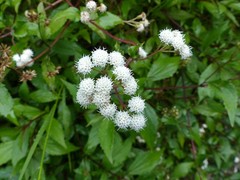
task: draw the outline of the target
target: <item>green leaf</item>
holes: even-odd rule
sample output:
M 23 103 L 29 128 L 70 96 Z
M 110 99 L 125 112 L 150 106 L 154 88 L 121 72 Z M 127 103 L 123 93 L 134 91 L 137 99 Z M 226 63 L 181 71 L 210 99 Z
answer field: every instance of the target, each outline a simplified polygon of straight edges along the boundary
M 149 80 L 154 81 L 156 81 L 164 79 L 170 77 L 177 71 L 179 63 L 179 57 L 175 57 L 159 56 L 159 58 L 153 63 L 151 68 L 147 76 Z
M 230 123 L 233 127 L 234 124 L 237 111 L 238 99 L 238 93 L 234 85 L 229 83 L 224 86 L 220 87 L 220 92 L 219 94 L 223 101 L 224 105 L 226 109 L 230 120 Z
M 148 146 L 152 149 L 156 146 L 155 145 L 154 143 L 156 139 L 156 135 L 158 127 L 158 117 L 156 113 L 155 109 L 148 104 L 146 103 L 145 113 L 147 120 L 147 124 L 146 126 L 141 132 L 142 137 L 144 138 Z
M 30 94 L 30 98 L 36 102 L 43 103 L 45 103 L 53 101 L 57 99 L 57 96 L 50 91 L 41 89 L 39 90 L 38 90 Z
M 62 146 L 66 148 L 66 144 L 65 141 L 63 128 L 62 126 L 57 120 L 53 119 L 51 127 L 49 134 L 50 137 Z
M 54 90 L 55 88 L 55 76 L 50 76 L 49 73 L 54 72 L 56 70 L 55 65 L 51 62 L 50 58 L 46 57 L 48 58 L 44 58 L 41 65 L 42 69 L 42 74 L 43 78 L 47 84 L 49 88 L 49 89 Z
M 134 175 L 141 175 L 149 173 L 153 170 L 160 161 L 160 157 L 161 153 L 159 152 L 142 152 L 138 154 L 136 158 L 133 162 L 129 167 L 128 170 L 129 174 Z
M 72 84 L 62 79 L 61 80 L 69 92 L 72 96 L 73 100 L 76 102 L 77 87 L 75 84 Z
M 0 115 L 2 115 L 6 117 L 9 113 L 10 114 L 13 107 L 13 100 L 11 96 L 8 91 L 3 84 L 0 83 Z
M 0 159 L 0 166 L 6 163 L 12 158 L 13 142 L 14 141 L 10 141 L 6 142 L 0 143 L 0 156 L 1 154 Z
M 18 13 L 18 10 L 21 3 L 21 0 L 12 0 L 10 1 L 12 6 L 14 6 L 15 12 Z
M 114 136 L 114 126 L 112 121 L 108 120 L 102 120 L 98 133 L 100 142 L 100 145 L 104 152 L 106 156 L 110 162 L 111 164 L 113 161 L 112 157 L 113 155 Z
M 99 143 L 98 129 L 99 131 L 100 127 L 100 124 L 101 126 L 100 122 L 96 122 L 98 123 L 94 123 L 90 131 L 88 136 L 88 140 L 86 145 L 85 148 L 87 153 L 89 153 L 93 152 Z
M 112 28 L 120 24 L 123 24 L 123 21 L 120 17 L 113 14 L 109 12 L 104 13 L 101 17 L 100 17 L 96 20 L 97 24 L 101 26 L 103 28 L 107 30 Z
M 216 64 L 210 64 L 202 73 L 200 76 L 199 80 L 199 84 L 201 84 L 205 82 L 209 82 L 214 81 L 218 79 L 219 79 L 219 73 L 217 72 L 217 68 L 218 68 Z
M 68 7 L 70 8 L 60 11 L 53 16 L 55 17 L 52 17 L 49 25 L 50 30 L 51 34 L 54 34 L 55 33 L 62 28 L 65 23 L 68 19 L 74 21 L 78 21 L 80 17 L 80 14 L 78 9 L 74 7 Z
M 173 174 L 174 177 L 177 178 L 185 177 L 189 172 L 191 169 L 193 165 L 193 162 L 185 162 L 178 164 L 175 168 Z
M 16 104 L 13 109 L 14 109 L 14 112 L 18 117 L 23 116 L 30 120 L 31 120 L 37 117 L 43 113 L 40 109 L 27 105 L 20 104 Z

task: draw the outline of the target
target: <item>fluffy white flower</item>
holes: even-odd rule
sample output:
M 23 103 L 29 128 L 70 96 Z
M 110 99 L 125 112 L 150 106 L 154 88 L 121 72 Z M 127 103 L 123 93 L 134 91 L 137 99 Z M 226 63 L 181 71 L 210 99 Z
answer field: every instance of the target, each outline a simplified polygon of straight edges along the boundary
M 33 62 L 29 63 L 31 61 L 32 61 L 31 55 L 30 57 L 28 54 L 21 54 L 20 59 L 22 60 L 20 60 L 23 64 L 27 64 L 27 66 L 32 66 L 33 64 Z
M 145 105 L 144 100 L 137 96 L 138 97 L 132 97 L 128 102 L 128 107 L 131 112 L 140 113 L 142 113 L 145 107 Z
M 178 30 L 174 30 L 173 32 L 172 30 L 173 38 L 171 44 L 174 48 L 176 50 L 180 51 L 180 50 L 185 44 L 184 38 L 183 34 L 179 31 Z
M 140 114 L 137 114 L 133 115 L 129 126 L 130 128 L 136 131 L 139 131 L 144 128 L 146 124 L 146 120 L 144 116 L 145 115 Z
M 116 75 L 116 79 L 119 80 L 126 81 L 130 78 L 132 77 L 131 74 L 131 73 L 130 69 L 124 66 L 120 66 L 116 67 L 113 71 L 113 75 L 114 74 Z
M 137 83 L 134 77 L 130 77 L 129 79 L 123 82 L 124 92 L 124 93 L 128 95 L 132 95 L 136 93 L 137 89 L 138 88 Z
M 90 14 L 86 11 L 82 11 L 80 14 L 80 19 L 82 23 L 88 23 L 90 20 Z
M 168 45 L 172 43 L 173 38 L 173 34 L 171 30 L 169 29 L 163 29 L 165 30 L 161 30 L 159 34 L 159 36 L 160 40 L 166 44 L 168 44 Z
M 117 111 L 115 117 L 114 121 L 115 125 L 122 129 L 125 129 L 129 127 L 131 120 L 131 118 L 129 114 L 127 113 L 129 112 L 123 111 Z
M 98 8 L 98 9 L 101 13 L 106 12 L 107 8 L 107 6 L 105 4 L 101 3 L 99 7 Z
M 235 157 L 234 159 L 234 163 L 239 163 L 240 161 L 239 157 Z
M 97 49 L 93 51 L 92 52 L 92 61 L 94 66 L 95 66 L 105 67 L 106 63 L 107 65 L 108 59 L 109 56 L 107 51 L 103 49 Z
M 188 45 L 184 44 L 179 51 L 180 54 L 182 59 L 186 59 L 192 56 L 192 52 L 190 47 Z
M 109 64 L 113 65 L 115 67 L 120 66 L 124 66 L 125 63 L 123 55 L 119 52 L 118 51 L 114 51 L 110 53 L 109 56 Z
M 110 103 L 110 98 L 111 98 L 110 94 L 96 93 L 94 93 L 93 98 L 93 103 L 99 108 L 103 107 L 104 106 L 105 106 Z
M 95 1 L 91 0 L 86 3 L 86 8 L 90 10 L 91 11 L 96 11 L 96 9 L 97 5 Z
M 138 52 L 139 56 L 142 58 L 146 58 L 147 56 L 147 52 L 141 47 L 139 47 Z
M 34 53 L 33 52 L 31 49 L 26 49 L 23 51 L 23 55 L 24 54 L 27 56 L 32 57 Z
M 203 162 L 203 166 L 202 164 L 201 169 L 203 169 L 203 170 L 207 168 L 208 166 L 208 159 L 205 159 Z
M 18 54 L 14 54 L 16 55 L 13 55 L 12 59 L 13 57 L 13 61 L 17 62 L 21 60 L 20 55 Z
M 94 90 L 94 80 L 90 78 L 86 78 L 82 80 L 79 85 L 79 91 L 82 92 L 83 95 L 90 96 L 93 94 Z
M 113 81 L 112 83 L 111 79 L 106 76 L 102 77 L 101 76 L 98 80 L 97 78 L 96 85 L 96 89 L 95 87 L 96 92 L 104 94 L 110 94 L 111 91 L 113 86 Z
M 91 98 L 92 97 L 83 94 L 80 90 L 79 88 L 77 92 L 76 100 L 81 106 L 85 108 L 92 103 Z
M 143 32 L 145 28 L 143 23 L 141 23 L 137 25 L 137 31 L 139 32 Z
M 100 114 L 105 117 L 108 118 L 113 118 L 117 109 L 116 105 L 114 104 L 107 104 L 106 106 L 100 107 Z
M 80 58 L 78 62 L 76 64 L 77 70 L 78 72 L 83 74 L 85 75 L 91 72 L 93 65 L 89 56 L 85 56 L 81 58 Z

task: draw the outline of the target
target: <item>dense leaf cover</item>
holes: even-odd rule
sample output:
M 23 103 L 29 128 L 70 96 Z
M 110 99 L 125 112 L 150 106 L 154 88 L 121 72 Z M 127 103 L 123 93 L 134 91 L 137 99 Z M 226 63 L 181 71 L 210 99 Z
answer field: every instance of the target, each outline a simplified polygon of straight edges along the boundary
M 38 1 L 34 0 L 14 0 L 8 1 L 0 0 L 0 149 L 0 179 L 103 179 L 240 179 L 240 164 L 239 160 L 240 140 L 240 114 L 239 110 L 240 74 L 240 38 L 239 30 L 240 4 L 237 0 L 209 1 L 185 0 L 114 0 L 97 2 L 97 6 L 104 2 L 108 10 L 104 12 L 90 12 L 90 20 L 82 19 L 81 12 L 87 11 L 85 1 L 75 0 Z M 98 48 L 103 48 L 109 52 L 118 51 L 125 57 L 126 62 L 138 84 L 137 94 L 145 100 L 146 127 L 138 132 L 116 128 L 112 121 L 104 118 L 94 104 L 85 108 L 80 106 L 76 99 L 78 85 L 85 76 L 77 73 L 76 62 L 84 55 L 89 55 Z M 192 47 L 193 56 L 184 61 L 178 53 L 166 47 L 159 39 L 159 31 L 167 28 L 182 31 L 188 45 Z M 31 49 L 34 53 L 32 61 L 19 67 L 14 61 L 27 49 Z M 103 71 L 96 68 L 91 75 L 98 78 Z M 112 101 L 119 102 L 118 92 L 112 92 Z M 139 54 L 139 47 L 143 48 L 148 54 Z M 144 26 L 139 24 L 144 18 L 148 20 Z M 129 98 L 122 95 L 123 103 Z M 103 6 L 97 10 L 105 11 Z

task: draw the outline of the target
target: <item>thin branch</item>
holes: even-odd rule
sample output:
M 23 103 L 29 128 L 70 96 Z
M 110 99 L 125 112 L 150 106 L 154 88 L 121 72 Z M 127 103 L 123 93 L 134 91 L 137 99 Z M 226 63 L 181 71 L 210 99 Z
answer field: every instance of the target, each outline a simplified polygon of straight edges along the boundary
M 18 68 L 23 68 L 29 64 L 35 61 L 44 55 L 50 50 L 51 50 L 52 47 L 59 41 L 63 34 L 70 24 L 70 23 L 69 19 L 65 24 L 62 30 L 57 36 L 54 41 L 50 44 L 48 48 L 47 48 L 39 54 L 36 56 L 29 62 Z
M 68 4 L 69 6 L 73 7 L 73 5 L 69 0 L 65 0 Z
M 114 85 L 113 88 L 118 99 L 120 104 L 121 104 L 122 108 L 123 109 L 127 108 L 126 107 L 122 99 L 121 98 L 117 89 L 117 86 Z
M 100 26 L 95 22 L 91 20 L 90 23 L 92 24 L 103 32 L 103 33 L 107 35 L 113 39 L 115 39 L 115 40 L 123 43 L 128 44 L 135 46 L 138 44 L 132 41 L 119 38 L 115 36 Z
M 45 8 L 45 10 L 48 10 L 61 3 L 63 0 L 58 0 L 54 2 Z
M 0 36 L 0 39 L 3 39 L 4 38 L 12 35 L 11 32 L 7 32 L 9 33 L 6 33 Z
M 192 89 L 201 87 L 205 87 L 208 85 L 205 84 L 201 84 L 203 85 L 197 85 L 183 86 L 168 86 L 164 87 L 152 88 L 145 88 L 145 90 L 150 90 L 159 91 L 173 89 L 173 90 L 178 89 Z

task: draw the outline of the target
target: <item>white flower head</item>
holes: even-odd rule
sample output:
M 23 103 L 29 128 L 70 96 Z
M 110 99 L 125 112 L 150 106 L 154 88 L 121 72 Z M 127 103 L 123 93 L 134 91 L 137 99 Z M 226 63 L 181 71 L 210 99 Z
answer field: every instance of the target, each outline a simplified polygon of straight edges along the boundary
M 113 75 L 114 74 L 116 75 L 116 79 L 119 80 L 126 81 L 130 78 L 132 77 L 131 74 L 131 70 L 128 68 L 124 66 L 120 66 L 116 67 L 113 71 Z
M 12 58 L 13 60 L 13 61 L 17 62 L 21 60 L 20 55 L 18 54 L 14 54 Z
M 127 113 L 129 112 L 123 111 L 117 111 L 115 116 L 114 121 L 115 125 L 121 129 L 127 129 L 129 127 L 131 120 L 131 118 L 129 114 Z
M 172 29 L 163 29 L 165 30 L 161 30 L 159 34 L 159 39 L 164 43 L 168 45 L 172 43 L 173 38 L 173 34 L 171 30 Z
M 129 79 L 123 82 L 124 93 L 128 95 L 134 95 L 136 92 L 138 88 L 137 82 L 136 81 L 134 77 L 130 77 Z
M 174 48 L 176 50 L 180 51 L 180 50 L 185 44 L 184 35 L 182 34 L 183 33 L 177 30 L 173 30 L 175 31 L 172 31 L 173 37 L 171 44 Z
M 239 156 L 238 158 L 237 155 L 234 159 L 234 163 L 236 163 L 236 164 L 240 162 Z
M 108 58 L 109 56 L 107 51 L 103 49 L 99 49 L 101 48 L 97 49 L 93 51 L 92 52 L 92 61 L 94 66 L 99 66 L 103 68 L 104 67 L 105 67 L 108 62 Z
M 146 124 L 146 120 L 143 114 L 137 114 L 133 115 L 129 126 L 130 128 L 136 131 L 139 131 L 144 128 Z
M 82 107 L 87 108 L 87 106 L 91 104 L 92 103 L 91 98 L 91 96 L 84 95 L 80 90 L 79 88 L 77 92 L 76 100 Z
M 22 60 L 20 60 L 23 65 L 32 66 L 33 64 L 34 63 L 29 61 L 32 61 L 31 55 L 30 57 L 29 54 L 24 54 L 24 53 L 20 55 L 20 59 Z
M 108 118 L 113 119 L 116 111 L 117 110 L 117 106 L 114 104 L 107 104 L 106 106 L 100 107 L 100 114 L 105 117 Z
M 113 65 L 115 67 L 120 66 L 124 66 L 125 63 L 123 55 L 119 52 L 118 51 L 114 51 L 110 53 L 109 56 L 109 64 Z
M 90 11 L 96 11 L 97 5 L 95 1 L 91 0 L 86 3 L 86 8 Z
M 190 48 L 188 45 L 184 44 L 179 51 L 180 54 L 182 59 L 186 59 L 192 56 L 191 46 Z
M 78 73 L 81 73 L 85 75 L 91 72 L 91 71 L 93 67 L 93 65 L 89 56 L 83 56 L 83 57 L 79 59 L 79 60 L 76 64 L 76 66 Z
M 93 98 L 93 103 L 99 108 L 103 107 L 110 103 L 110 98 L 111 98 L 110 94 L 96 93 L 94 93 Z
M 143 99 L 138 96 L 134 97 L 132 97 L 128 102 L 128 107 L 131 112 L 140 113 L 142 113 L 145 107 L 145 103 Z
M 203 166 L 202 164 L 201 169 L 203 169 L 203 170 L 207 168 L 208 166 L 208 159 L 205 159 L 203 162 Z
M 87 23 L 91 20 L 89 12 L 85 11 L 82 11 L 80 14 L 80 19 L 82 23 Z
M 94 93 L 94 80 L 90 78 L 86 78 L 82 80 L 79 85 L 79 90 L 83 95 L 90 96 Z
M 137 25 L 137 31 L 139 32 L 143 32 L 145 29 L 144 25 L 145 24 L 141 23 Z
M 98 8 L 98 9 L 101 13 L 106 12 L 107 8 L 107 6 L 105 4 L 101 3 L 99 7 Z
M 147 56 L 147 52 L 141 47 L 139 47 L 138 52 L 139 56 L 142 58 L 146 58 Z
M 32 57 L 34 54 L 32 50 L 30 49 L 26 49 L 23 51 L 23 55 L 24 54 L 27 56 Z
M 109 77 L 105 76 L 104 77 L 100 77 L 98 80 L 97 78 L 95 91 L 99 93 L 106 94 L 110 94 L 111 91 L 113 86 L 113 82 L 112 81 Z

